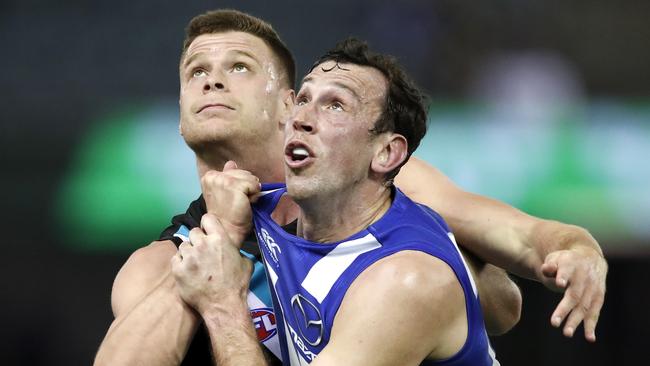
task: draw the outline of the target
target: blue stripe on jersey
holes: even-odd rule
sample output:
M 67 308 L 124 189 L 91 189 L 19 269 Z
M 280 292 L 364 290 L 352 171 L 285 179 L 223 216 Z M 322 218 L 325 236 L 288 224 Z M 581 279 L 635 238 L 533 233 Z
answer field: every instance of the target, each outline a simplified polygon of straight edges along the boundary
M 185 225 L 181 225 L 173 236 L 178 237 L 184 241 L 190 240 L 189 239 L 189 234 L 190 230 Z
M 249 285 L 249 290 L 255 294 L 263 303 L 269 307 L 273 306 L 270 292 L 269 287 L 267 283 L 266 273 L 265 268 L 262 262 L 255 258 L 255 256 L 243 250 L 240 250 L 240 253 L 252 260 L 254 264 L 254 268 Z

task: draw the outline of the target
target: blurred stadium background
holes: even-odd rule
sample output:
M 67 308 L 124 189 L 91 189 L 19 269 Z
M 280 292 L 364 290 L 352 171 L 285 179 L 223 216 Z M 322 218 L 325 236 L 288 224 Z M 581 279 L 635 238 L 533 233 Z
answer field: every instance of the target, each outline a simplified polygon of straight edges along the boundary
M 641 0 L 495 1 L 332 1 L 322 2 L 258 1 L 109 1 L 3 1 L 0 5 L 0 38 L 4 56 L 0 58 L 1 111 L 0 138 L 2 229 L 5 233 L 0 310 L 0 365 L 89 365 L 111 320 L 110 291 L 114 276 L 131 251 L 154 240 L 173 215 L 184 210 L 199 190 L 192 154 L 178 134 L 178 86 L 177 65 L 185 24 L 195 15 L 212 8 L 231 7 L 252 13 L 272 23 L 295 53 L 300 77 L 322 51 L 349 34 L 368 40 L 373 48 L 396 55 L 431 97 L 429 133 L 416 154 L 438 167 L 466 189 L 502 200 L 533 214 L 587 227 L 600 242 L 609 260 L 608 294 L 599 327 L 597 344 L 587 344 L 581 335 L 567 340 L 547 322 L 560 297 L 533 282 L 521 280 L 525 304 L 520 324 L 506 336 L 492 338 L 502 365 L 631 365 L 635 359 L 645 359 L 650 327 L 648 276 L 650 252 L 650 2 Z

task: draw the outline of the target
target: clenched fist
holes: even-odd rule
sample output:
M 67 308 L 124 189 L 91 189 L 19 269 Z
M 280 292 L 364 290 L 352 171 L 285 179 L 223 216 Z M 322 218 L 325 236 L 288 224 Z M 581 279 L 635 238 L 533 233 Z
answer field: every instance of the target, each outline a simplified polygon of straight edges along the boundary
M 260 184 L 259 179 L 247 171 L 239 169 L 234 161 L 227 161 L 222 172 L 213 170 L 206 172 L 201 179 L 201 186 L 208 213 L 214 214 L 218 217 L 231 239 L 235 242 L 242 242 L 252 227 L 252 214 L 250 203 L 255 201 L 260 190 Z
M 233 242 L 221 222 L 214 214 L 208 213 L 203 216 L 201 222 L 201 228 L 196 228 L 191 231 L 189 237 L 190 241 L 182 243 L 179 247 L 178 253 L 171 259 L 172 269 L 181 298 L 203 316 L 216 307 L 226 307 L 230 299 L 234 299 L 245 302 L 252 271 L 252 262 L 240 254 L 241 243 Z

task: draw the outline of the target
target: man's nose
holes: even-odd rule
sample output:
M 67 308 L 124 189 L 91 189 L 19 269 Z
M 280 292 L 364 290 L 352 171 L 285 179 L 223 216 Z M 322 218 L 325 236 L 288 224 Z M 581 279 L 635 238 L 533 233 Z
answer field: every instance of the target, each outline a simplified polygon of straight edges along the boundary
M 300 106 L 295 108 L 296 109 L 292 118 L 292 126 L 294 130 L 302 132 L 311 133 L 315 132 L 315 124 L 313 121 L 314 116 L 312 112 L 311 114 L 308 106 Z
M 226 90 L 226 84 L 225 77 L 219 73 L 211 73 L 206 79 L 203 87 L 203 91 L 207 93 L 211 91 L 222 91 Z

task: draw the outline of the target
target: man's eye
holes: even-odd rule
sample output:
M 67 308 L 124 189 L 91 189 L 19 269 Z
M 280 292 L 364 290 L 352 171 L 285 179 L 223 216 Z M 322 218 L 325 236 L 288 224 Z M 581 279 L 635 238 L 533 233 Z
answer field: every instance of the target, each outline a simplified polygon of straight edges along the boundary
M 246 72 L 248 71 L 248 67 L 245 65 L 241 63 L 238 63 L 234 65 L 232 69 L 234 73 L 241 73 Z
M 306 104 L 307 104 L 307 99 L 303 97 L 296 99 L 295 105 L 298 106 L 302 106 Z
M 333 102 L 328 106 L 328 110 L 329 109 L 337 111 L 343 111 L 343 107 L 341 103 L 337 102 Z
M 192 76 L 193 78 L 200 77 L 207 75 L 205 71 L 206 70 L 199 69 L 197 69 L 192 72 Z

